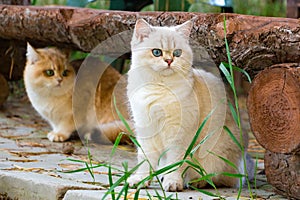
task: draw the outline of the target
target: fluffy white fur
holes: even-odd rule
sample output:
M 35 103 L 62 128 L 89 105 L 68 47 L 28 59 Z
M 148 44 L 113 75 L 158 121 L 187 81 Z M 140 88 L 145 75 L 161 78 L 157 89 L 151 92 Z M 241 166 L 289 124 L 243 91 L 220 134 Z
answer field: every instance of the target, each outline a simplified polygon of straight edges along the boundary
M 222 80 L 211 74 L 202 70 L 192 68 L 193 54 L 188 40 L 192 27 L 192 21 L 173 27 L 154 27 L 141 19 L 136 22 L 131 44 L 132 52 L 132 63 L 128 75 L 127 93 L 129 101 L 137 139 L 143 150 L 138 149 L 138 162 L 148 159 L 155 170 L 182 159 L 198 128 L 207 115 L 212 114 L 199 137 L 196 146 L 205 137 L 210 135 L 209 139 L 198 149 L 194 156 L 201 164 L 207 173 L 219 173 L 223 172 L 240 173 L 216 156 L 209 153 L 211 151 L 230 160 L 239 168 L 242 158 L 241 152 L 228 135 L 222 128 L 225 123 L 238 139 L 239 134 L 232 118 L 227 111 L 226 94 Z M 187 165 L 185 164 L 177 170 L 163 176 L 163 188 L 168 191 L 181 191 L 191 180 L 200 178 L 200 174 L 189 168 L 182 179 L 182 174 Z M 148 163 L 144 162 L 135 174 L 129 178 L 128 182 L 133 186 L 149 175 L 150 169 Z M 215 185 L 237 187 L 240 180 L 220 175 L 213 177 Z M 162 56 L 154 56 L 152 49 L 158 49 L 162 51 Z M 203 187 L 208 183 L 204 182 L 194 183 L 196 187 Z M 172 53 L 177 49 L 183 50 L 179 57 Z

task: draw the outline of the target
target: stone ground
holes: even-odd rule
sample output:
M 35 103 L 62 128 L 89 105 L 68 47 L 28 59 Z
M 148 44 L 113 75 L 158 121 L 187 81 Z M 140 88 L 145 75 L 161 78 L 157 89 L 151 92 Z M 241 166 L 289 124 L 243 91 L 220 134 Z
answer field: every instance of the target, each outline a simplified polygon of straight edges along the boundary
M 88 155 L 88 148 L 82 145 L 81 140 L 74 140 L 62 143 L 51 143 L 46 137 L 46 133 L 50 130 L 48 125 L 38 115 L 32 108 L 25 95 L 21 93 L 16 95 L 10 96 L 8 100 L 0 109 L 0 199 L 22 199 L 26 200 L 37 199 L 48 200 L 62 199 L 66 200 L 97 199 L 103 199 L 104 194 L 109 189 L 108 168 L 103 166 L 110 161 L 115 169 L 113 171 L 114 183 L 122 173 L 116 169 L 123 169 L 122 165 L 126 160 L 130 168 L 136 165 L 135 152 L 133 146 L 119 146 L 114 156 L 111 156 L 112 145 L 103 145 L 89 144 L 89 150 L 92 156 L 94 165 L 98 164 L 101 167 L 93 168 L 94 180 L 88 170 L 81 171 L 74 173 L 67 173 L 68 171 L 80 169 L 86 167 L 84 162 L 89 162 Z M 275 194 L 272 187 L 266 181 L 263 168 L 263 150 L 252 137 L 250 144 L 250 152 L 254 157 L 258 156 L 258 165 L 256 186 L 252 183 L 254 195 L 256 199 L 285 199 L 284 197 Z M 193 190 L 185 190 L 184 192 L 176 193 L 166 193 L 166 197 L 172 195 L 172 199 L 218 199 Z M 148 194 L 153 199 L 158 199 L 156 191 L 163 196 L 162 191 L 154 184 L 151 188 L 142 190 L 138 199 L 150 199 Z M 237 189 L 222 188 L 218 190 L 222 196 L 228 199 L 236 199 Z M 249 191 L 243 188 L 242 199 L 249 199 Z M 135 191 L 133 188 L 127 196 L 127 199 L 133 199 Z M 249 125 L 245 122 L 245 130 L 249 132 Z M 242 118 L 247 122 L 247 116 L 244 112 Z M 118 192 L 122 189 L 122 184 L 117 189 Z M 215 192 L 211 188 L 204 191 Z M 104 199 L 111 199 L 110 195 Z

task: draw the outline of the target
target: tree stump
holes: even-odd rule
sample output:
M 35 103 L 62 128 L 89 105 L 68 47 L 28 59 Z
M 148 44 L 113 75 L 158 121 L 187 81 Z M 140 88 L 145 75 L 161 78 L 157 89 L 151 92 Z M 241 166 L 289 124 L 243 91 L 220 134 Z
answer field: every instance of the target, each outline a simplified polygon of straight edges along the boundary
M 247 103 L 251 127 L 254 135 L 259 143 L 267 150 L 265 154 L 265 169 L 268 182 L 274 186 L 277 192 L 291 198 L 300 199 L 300 112 L 300 64 L 294 63 L 282 64 L 274 65 L 260 72 L 255 78 L 250 89 Z
M 9 94 L 9 88 L 8 84 L 6 80 L 2 74 L 0 74 L 0 106 L 5 102 Z

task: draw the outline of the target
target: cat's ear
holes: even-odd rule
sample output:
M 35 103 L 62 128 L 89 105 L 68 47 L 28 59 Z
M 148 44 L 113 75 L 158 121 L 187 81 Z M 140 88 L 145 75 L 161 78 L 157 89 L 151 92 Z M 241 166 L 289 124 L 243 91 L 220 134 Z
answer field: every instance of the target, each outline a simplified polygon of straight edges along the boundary
M 143 38 L 148 37 L 150 33 L 152 28 L 151 27 L 146 21 L 142 19 L 138 19 L 135 25 L 134 34 L 134 35 L 138 41 L 143 41 Z
M 28 42 L 27 44 L 27 54 L 26 52 L 27 59 L 29 62 L 33 64 L 34 63 L 39 60 L 39 56 L 40 58 L 39 54 L 34 47 L 32 47 Z
M 189 20 L 190 21 L 187 21 L 184 23 L 175 27 L 176 32 L 177 31 L 187 39 L 189 38 L 193 25 L 193 22 Z

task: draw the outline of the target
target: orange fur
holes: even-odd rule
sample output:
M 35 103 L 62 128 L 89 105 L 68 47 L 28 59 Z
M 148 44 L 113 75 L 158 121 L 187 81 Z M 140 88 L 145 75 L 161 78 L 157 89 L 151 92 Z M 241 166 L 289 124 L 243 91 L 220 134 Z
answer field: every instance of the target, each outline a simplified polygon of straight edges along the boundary
M 90 119 L 90 116 L 83 117 L 88 120 L 80 125 L 75 126 L 73 115 L 72 99 L 76 73 L 72 65 L 68 60 L 68 55 L 64 52 L 56 48 L 35 49 L 28 44 L 27 53 L 27 61 L 24 73 L 24 80 L 28 96 L 33 106 L 42 117 L 48 121 L 52 128 L 52 131 L 48 133 L 49 140 L 62 142 L 68 140 L 73 132 L 78 128 L 85 130 L 86 133 L 91 133 L 95 129 L 102 130 L 95 133 L 103 133 L 112 142 L 114 142 L 119 133 L 125 130 L 124 126 L 113 112 L 112 101 L 112 95 L 115 87 L 121 76 L 116 70 L 109 66 L 104 73 L 97 88 L 94 105 L 96 110 L 97 119 Z M 128 142 L 128 138 L 124 138 L 121 142 Z

